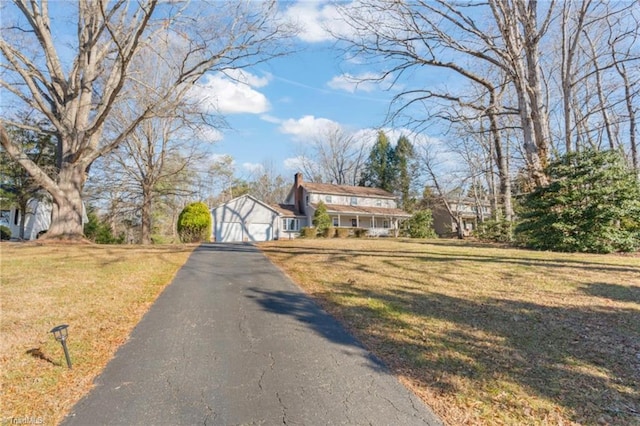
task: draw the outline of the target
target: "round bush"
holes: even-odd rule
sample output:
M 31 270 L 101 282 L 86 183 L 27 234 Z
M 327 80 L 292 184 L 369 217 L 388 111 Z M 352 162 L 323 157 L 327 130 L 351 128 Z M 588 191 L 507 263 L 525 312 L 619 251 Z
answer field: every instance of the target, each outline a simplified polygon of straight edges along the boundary
M 9 240 L 11 237 L 11 232 L 9 228 L 3 225 L 0 225 L 0 240 Z
M 182 242 L 186 243 L 205 242 L 209 241 L 212 229 L 212 219 L 207 205 L 201 202 L 196 202 L 188 205 L 183 209 L 179 216 L 177 226 L 178 234 Z

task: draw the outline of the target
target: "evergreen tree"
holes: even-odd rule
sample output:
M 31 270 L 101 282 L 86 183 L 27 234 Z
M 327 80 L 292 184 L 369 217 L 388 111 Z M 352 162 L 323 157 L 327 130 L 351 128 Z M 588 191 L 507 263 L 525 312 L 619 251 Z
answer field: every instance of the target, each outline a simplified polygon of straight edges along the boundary
M 314 214 L 313 221 L 312 220 L 313 225 L 316 229 L 318 234 L 322 235 L 326 229 L 328 229 L 332 224 L 331 219 L 327 211 L 326 205 L 321 201 L 320 201 Z
M 199 202 L 195 202 L 186 206 L 180 214 L 178 219 L 177 228 L 178 233 L 182 242 L 186 243 L 203 242 L 208 242 L 212 231 L 212 221 L 211 214 L 206 204 Z
M 615 151 L 585 151 L 570 154 L 551 164 L 548 169 L 551 184 L 538 188 L 524 198 L 523 203 L 522 222 L 517 226 L 516 231 L 521 240 L 528 246 L 538 249 L 577 252 L 593 252 L 632 251 L 640 249 L 640 185 L 620 154 Z
M 400 197 L 400 206 L 407 211 L 412 211 L 416 201 L 412 196 L 411 191 L 412 184 L 416 176 L 417 172 L 414 150 L 413 146 L 407 137 L 403 135 L 399 138 L 396 146 L 393 152 L 392 164 L 396 180 L 393 187 Z
M 360 181 L 359 185 L 369 187 L 380 188 L 393 193 L 396 176 L 395 168 L 393 164 L 394 151 L 390 144 L 386 135 L 383 131 L 379 131 L 377 139 L 370 152 L 369 157 L 366 162 Z

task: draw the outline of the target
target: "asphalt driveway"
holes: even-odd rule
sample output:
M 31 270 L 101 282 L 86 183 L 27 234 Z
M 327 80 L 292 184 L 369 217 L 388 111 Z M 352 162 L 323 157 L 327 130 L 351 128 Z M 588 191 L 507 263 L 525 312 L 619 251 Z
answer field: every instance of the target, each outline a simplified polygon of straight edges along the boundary
M 326 425 L 353 424 L 395 425 L 442 424 L 428 407 L 404 387 L 369 353 L 331 317 L 322 310 L 253 246 L 240 244 L 207 244 L 198 248 L 135 329 L 129 341 L 123 346 L 96 381 L 94 390 L 76 405 L 62 424 L 69 425 L 115 424 L 228 425 Z

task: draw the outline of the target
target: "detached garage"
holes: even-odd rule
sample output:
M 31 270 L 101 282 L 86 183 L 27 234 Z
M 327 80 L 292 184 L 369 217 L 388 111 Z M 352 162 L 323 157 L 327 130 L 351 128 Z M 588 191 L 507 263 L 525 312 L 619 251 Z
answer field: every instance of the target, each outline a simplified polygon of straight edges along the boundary
M 271 206 L 249 195 L 243 195 L 217 207 L 211 210 L 213 222 L 213 239 L 217 242 L 250 242 L 267 241 L 279 238 L 281 231 L 281 225 L 283 214 L 282 208 L 278 206 Z

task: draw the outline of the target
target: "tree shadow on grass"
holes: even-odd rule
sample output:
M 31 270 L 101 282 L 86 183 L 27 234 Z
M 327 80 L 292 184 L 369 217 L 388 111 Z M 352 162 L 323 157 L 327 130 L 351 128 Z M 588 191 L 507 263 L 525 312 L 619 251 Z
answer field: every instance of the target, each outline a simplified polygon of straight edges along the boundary
M 345 260 L 357 255 L 372 257 L 381 257 L 386 259 L 399 258 L 424 261 L 425 262 L 444 262 L 467 261 L 499 264 L 510 264 L 534 267 L 565 268 L 579 268 L 592 271 L 610 273 L 640 273 L 640 266 L 611 264 L 580 260 L 560 258 L 554 253 L 550 253 L 548 259 L 533 257 L 529 254 L 540 252 L 533 252 L 526 250 L 522 250 L 523 256 L 519 257 L 509 256 L 501 254 L 491 255 L 472 253 L 460 253 L 460 254 L 430 250 L 422 252 L 382 249 L 378 250 L 374 249 L 359 250 L 355 249 L 337 249 L 317 248 L 305 246 L 296 246 L 288 245 L 284 247 L 272 246 L 259 248 L 263 251 L 269 253 L 278 253 L 288 255 L 323 255 L 332 256 L 332 260 Z M 463 248 L 467 246 L 456 245 L 455 248 Z M 507 249 L 511 252 L 515 249 Z
M 545 306 L 533 303 L 492 298 L 476 301 L 435 293 L 398 290 L 375 293 L 370 289 L 359 289 L 345 285 L 345 291 L 381 301 L 385 305 L 386 318 L 371 308 L 346 306 L 339 309 L 347 322 L 356 318 L 367 319 L 374 328 L 383 328 L 389 331 L 371 336 L 366 328 L 355 327 L 355 333 L 396 372 L 407 376 L 421 385 L 455 398 L 460 379 L 471 379 L 479 387 L 490 387 L 498 378 L 519 384 L 530 393 L 568 408 L 573 421 L 595 425 L 603 416 L 613 424 L 640 424 L 640 316 L 635 309 L 613 309 Z M 443 332 L 427 329 L 417 330 L 415 324 L 399 320 L 403 313 L 428 321 L 435 319 L 454 323 L 456 327 Z M 516 398 L 500 401 L 500 407 L 523 416 L 528 403 Z M 406 338 L 398 339 L 396 330 L 410 330 Z M 538 419 L 550 413 L 529 413 Z M 330 300 L 331 294 L 319 295 Z M 390 347 L 392 355 L 384 355 Z
M 631 302 L 640 304 L 640 287 L 623 286 L 623 285 L 607 283 L 593 283 L 579 289 L 586 294 L 593 296 L 605 298 L 616 301 L 627 302 Z

